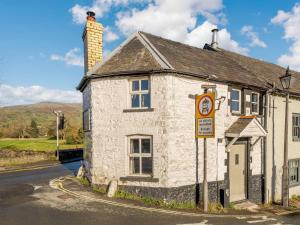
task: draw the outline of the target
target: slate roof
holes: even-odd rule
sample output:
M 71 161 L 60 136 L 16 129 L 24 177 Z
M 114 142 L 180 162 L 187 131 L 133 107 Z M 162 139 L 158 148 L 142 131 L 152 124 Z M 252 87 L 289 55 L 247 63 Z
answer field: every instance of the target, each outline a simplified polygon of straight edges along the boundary
M 239 134 L 250 124 L 253 119 L 254 118 L 241 118 L 237 119 L 227 130 L 226 133 L 230 133 Z
M 139 73 L 152 73 L 171 72 L 203 78 L 208 78 L 213 81 L 243 85 L 244 86 L 258 88 L 266 90 L 275 82 L 277 88 L 281 88 L 279 77 L 285 74 L 286 69 L 274 64 L 266 62 L 221 49 L 213 50 L 207 43 L 203 49 L 176 42 L 143 32 L 137 32 L 122 45 L 114 51 L 108 59 L 101 64 L 96 66 L 83 78 L 78 87 L 79 90 L 83 90 L 84 86 L 90 79 L 108 76 L 133 75 Z M 295 87 L 290 91 L 300 96 L 300 73 L 292 71 L 292 75 L 296 78 Z

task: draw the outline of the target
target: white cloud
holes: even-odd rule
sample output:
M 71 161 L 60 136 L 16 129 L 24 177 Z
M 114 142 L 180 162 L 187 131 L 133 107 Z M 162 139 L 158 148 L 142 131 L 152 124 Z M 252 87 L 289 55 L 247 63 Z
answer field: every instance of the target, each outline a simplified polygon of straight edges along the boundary
M 84 24 L 86 20 L 86 12 L 90 10 L 91 11 L 95 12 L 96 16 L 96 18 L 100 18 L 103 17 L 104 13 L 108 12 L 113 6 L 126 5 L 136 2 L 140 4 L 144 2 L 150 2 L 153 0 L 94 0 L 91 6 L 84 6 L 76 4 L 76 5 L 72 7 L 69 11 L 72 13 L 73 21 L 77 24 Z
M 280 65 L 285 66 L 289 65 L 292 69 L 300 71 L 300 4 L 295 4 L 291 11 L 289 12 L 285 12 L 281 10 L 278 11 L 276 16 L 270 20 L 272 23 L 278 25 L 282 26 L 284 29 L 284 34 L 283 38 L 287 40 L 291 40 L 293 42 L 289 49 L 289 53 L 284 54 L 279 57 L 277 61 Z
M 80 49 L 78 48 L 74 48 L 70 50 L 64 55 L 64 56 L 56 54 L 52 54 L 50 57 L 51 60 L 56 61 L 61 61 L 67 64 L 68 65 L 78 66 L 83 67 L 84 63 L 83 56 L 78 53 L 80 53 Z
M 116 33 L 112 31 L 110 27 L 105 27 L 104 32 L 104 41 L 108 43 L 111 42 L 115 41 L 119 39 L 119 37 Z
M 154 4 L 150 4 L 143 10 L 134 9 L 130 12 L 125 12 L 119 13 L 116 24 L 120 31 L 126 35 L 128 35 L 137 30 L 141 30 L 167 38 L 199 47 L 203 47 L 205 43 L 211 43 L 211 29 L 217 26 L 213 24 L 221 23 L 224 18 L 224 14 L 220 11 L 223 7 L 222 0 L 188 0 L 184 1 L 164 0 L 156 0 Z M 247 53 L 248 49 L 242 47 L 235 41 L 231 39 L 231 35 L 226 29 L 222 29 L 219 33 L 220 46 L 226 49 L 240 53 L 245 54 Z M 206 21 L 197 26 L 198 15 L 206 16 Z M 221 14 L 223 19 L 219 17 Z
M 100 18 L 114 6 L 131 6 L 123 8 L 116 13 L 117 19 L 115 25 L 121 33 L 127 36 L 138 30 L 144 31 L 177 41 L 190 44 L 199 47 L 203 47 L 204 43 L 211 43 L 211 27 L 221 24 L 226 24 L 227 20 L 225 14 L 221 11 L 224 7 L 222 0 L 139 0 L 94 0 L 91 6 L 82 6 L 76 5 L 70 10 L 73 15 L 73 19 L 76 23 L 81 24 L 85 22 L 86 18 L 85 11 L 93 9 L 96 13 L 96 17 Z M 248 49 L 240 46 L 239 43 L 233 40 L 228 30 L 222 29 L 219 34 L 220 38 L 220 46 L 226 49 L 247 55 Z M 110 29 L 104 32 L 104 40 L 107 42 L 115 40 L 119 36 L 115 33 L 110 33 Z M 134 8 L 134 2 L 144 3 L 148 4 L 139 4 L 140 8 Z M 199 24 L 199 17 L 205 18 L 205 22 Z
M 241 32 L 242 34 L 247 36 L 250 40 L 250 44 L 248 44 L 252 47 L 258 46 L 259 47 L 265 48 L 267 47 L 266 43 L 259 38 L 258 33 L 257 33 L 253 31 L 253 27 L 248 25 L 247 26 L 243 26 L 241 30 Z
M 206 20 L 202 25 L 199 26 L 189 33 L 188 34 L 186 39 L 185 42 L 193 46 L 199 47 L 203 47 L 205 43 L 211 43 L 212 37 L 212 35 L 211 30 L 217 27 Z M 222 29 L 218 32 L 219 42 L 219 47 L 232 51 L 246 55 L 247 55 L 249 49 L 241 47 L 236 41 L 232 40 L 231 35 L 226 28 Z
M 79 92 L 75 91 L 62 90 L 50 89 L 40 86 L 30 86 L 26 87 L 20 86 L 13 86 L 4 84 L 0 84 L 0 106 L 27 104 L 49 101 L 54 102 L 77 103 L 81 103 L 81 95 Z

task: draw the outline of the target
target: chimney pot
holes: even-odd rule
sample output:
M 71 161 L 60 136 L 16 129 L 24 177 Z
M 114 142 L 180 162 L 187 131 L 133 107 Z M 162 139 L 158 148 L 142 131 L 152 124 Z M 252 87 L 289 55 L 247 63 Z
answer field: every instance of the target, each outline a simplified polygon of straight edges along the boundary
M 87 11 L 87 20 L 89 20 L 96 21 L 95 17 L 95 13 L 92 11 Z
M 219 29 L 215 28 L 216 29 L 212 29 L 212 40 L 211 47 L 215 49 L 218 48 L 218 33 Z

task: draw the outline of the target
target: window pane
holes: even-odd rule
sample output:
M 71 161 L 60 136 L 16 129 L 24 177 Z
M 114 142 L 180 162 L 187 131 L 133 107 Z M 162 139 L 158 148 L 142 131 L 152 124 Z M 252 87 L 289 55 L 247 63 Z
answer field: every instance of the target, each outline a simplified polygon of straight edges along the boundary
M 235 90 L 232 90 L 231 93 L 231 99 L 234 100 L 239 100 L 239 91 Z
M 139 139 L 131 139 L 131 153 L 139 153 Z
M 239 163 L 239 154 L 235 154 L 235 165 L 238 165 Z
M 252 94 L 251 97 L 252 98 L 251 101 L 253 102 L 257 102 L 258 100 L 258 94 Z
M 131 170 L 132 174 L 139 174 L 140 172 L 140 158 L 136 157 L 130 159 L 131 161 Z
M 252 104 L 252 112 L 258 113 L 256 112 L 258 112 L 258 108 L 257 104 Z
M 140 107 L 150 107 L 150 95 L 148 94 L 142 94 L 142 100 L 141 104 L 142 106 Z
M 141 140 L 142 144 L 142 153 L 151 153 L 150 146 L 150 139 L 143 139 Z
M 141 90 L 148 90 L 149 88 L 148 84 L 148 80 L 142 80 L 141 83 Z
M 146 157 L 142 158 L 142 173 L 145 174 L 152 174 L 152 158 L 144 158 Z
M 137 81 L 132 81 L 132 91 L 138 91 L 139 89 L 139 80 L 135 80 Z
M 234 111 L 239 111 L 239 102 L 235 101 L 231 101 L 231 110 Z
M 136 94 L 132 94 L 134 95 L 131 95 L 131 99 L 132 97 L 131 102 L 132 108 L 136 108 L 140 107 L 140 103 L 139 100 L 140 102 L 139 98 L 140 100 L 140 95 Z

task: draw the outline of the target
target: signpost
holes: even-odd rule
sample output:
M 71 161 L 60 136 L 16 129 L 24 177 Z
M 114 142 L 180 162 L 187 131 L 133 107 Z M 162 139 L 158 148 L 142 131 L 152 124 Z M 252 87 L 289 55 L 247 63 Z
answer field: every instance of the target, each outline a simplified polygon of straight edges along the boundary
M 203 138 L 204 146 L 204 165 L 203 169 L 204 173 L 203 180 L 203 201 L 204 211 L 207 212 L 208 210 L 208 194 L 207 171 L 207 142 L 206 138 L 214 138 L 215 136 L 215 93 L 207 93 L 207 89 L 205 89 L 204 94 L 196 96 L 196 110 L 195 114 L 196 118 L 196 135 L 195 133 L 196 138 Z
M 206 93 L 201 95 L 197 95 L 196 100 L 196 138 L 214 138 L 215 136 L 215 125 L 214 127 L 215 119 L 215 94 L 213 93 Z

